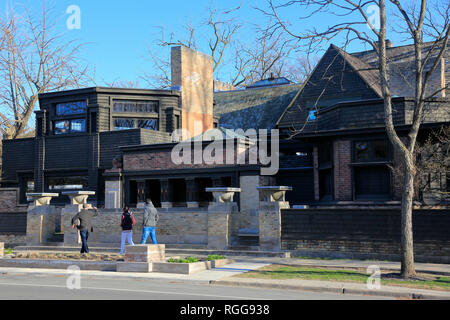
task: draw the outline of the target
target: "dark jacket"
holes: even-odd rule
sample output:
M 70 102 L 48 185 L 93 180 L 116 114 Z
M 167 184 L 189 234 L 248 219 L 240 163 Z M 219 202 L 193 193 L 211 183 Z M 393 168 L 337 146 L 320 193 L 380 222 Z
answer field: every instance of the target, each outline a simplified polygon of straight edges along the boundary
M 156 227 L 156 225 L 159 219 L 159 216 L 157 210 L 151 202 L 150 203 L 145 205 L 144 209 L 143 224 L 144 227 Z
M 77 219 L 81 220 L 80 221 L 80 225 L 76 227 L 82 231 L 89 230 L 87 231 L 91 230 L 92 226 L 92 218 L 98 215 L 98 210 L 95 209 L 91 210 L 87 210 L 83 209 L 76 215 L 72 218 L 72 225 L 76 224 Z
M 132 213 L 130 212 L 125 212 L 122 214 L 121 221 L 121 226 L 123 231 L 127 231 L 132 230 L 132 228 L 135 223 L 135 219 Z M 125 219 L 127 215 L 128 216 L 131 218 L 131 223 L 127 224 Z

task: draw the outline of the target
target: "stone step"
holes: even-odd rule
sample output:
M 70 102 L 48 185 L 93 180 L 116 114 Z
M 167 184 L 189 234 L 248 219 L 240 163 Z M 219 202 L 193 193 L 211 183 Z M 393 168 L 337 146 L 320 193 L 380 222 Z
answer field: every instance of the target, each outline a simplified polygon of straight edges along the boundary
M 282 251 L 278 252 L 270 251 L 260 251 L 258 247 L 244 247 L 240 249 L 213 250 L 204 248 L 171 248 L 170 245 L 166 245 L 166 254 L 171 255 L 196 255 L 205 256 L 211 254 L 215 254 L 227 256 L 241 256 L 264 257 L 275 257 L 290 258 L 290 252 Z M 21 246 L 13 248 L 15 252 L 46 252 L 44 253 L 53 252 L 78 252 L 81 248 L 79 247 L 51 246 Z M 89 247 L 91 253 L 119 253 L 121 250 L 117 247 Z

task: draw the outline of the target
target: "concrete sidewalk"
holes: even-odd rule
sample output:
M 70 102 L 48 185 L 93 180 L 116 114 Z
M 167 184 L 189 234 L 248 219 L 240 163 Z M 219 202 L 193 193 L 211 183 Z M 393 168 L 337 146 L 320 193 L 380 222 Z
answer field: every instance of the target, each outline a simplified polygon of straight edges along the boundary
M 365 270 L 370 266 L 374 265 L 379 266 L 382 272 L 400 272 L 402 263 L 398 262 L 375 260 L 358 260 L 336 259 L 313 259 L 291 258 L 275 258 L 253 257 L 232 257 L 237 261 L 251 261 L 260 263 L 277 264 L 307 267 L 305 266 L 332 268 L 337 268 Z M 415 263 L 416 272 L 423 273 L 446 276 L 450 276 L 450 264 Z
M 82 277 L 101 277 L 129 279 L 137 279 L 178 283 L 185 283 L 203 285 L 228 286 L 238 286 L 290 290 L 298 290 L 331 293 L 366 295 L 413 299 L 450 299 L 450 292 L 381 285 L 381 289 L 368 289 L 366 284 L 357 283 L 324 281 L 292 279 L 284 280 L 275 280 L 240 278 L 234 276 L 272 264 L 282 263 L 284 259 L 277 259 L 271 258 L 269 262 L 266 258 L 251 258 L 245 259 L 241 257 L 234 263 L 218 268 L 190 275 L 186 275 L 162 273 L 128 273 L 97 271 L 81 271 Z M 66 270 L 13 268 L 0 268 L 0 277 L 10 275 L 49 275 L 62 276 L 70 274 Z M 320 260 L 301 260 L 300 265 L 298 261 L 291 261 L 295 265 L 321 266 L 336 267 L 338 263 L 334 261 Z M 380 261 L 353 261 L 339 260 L 339 266 L 357 267 L 362 268 L 373 263 L 380 263 Z M 385 262 L 384 267 L 396 268 L 398 264 L 390 262 Z M 420 266 L 420 268 L 431 268 L 435 271 L 440 271 L 439 266 Z M 286 263 L 290 261 L 297 259 L 289 259 Z M 446 265 L 441 267 L 445 269 Z

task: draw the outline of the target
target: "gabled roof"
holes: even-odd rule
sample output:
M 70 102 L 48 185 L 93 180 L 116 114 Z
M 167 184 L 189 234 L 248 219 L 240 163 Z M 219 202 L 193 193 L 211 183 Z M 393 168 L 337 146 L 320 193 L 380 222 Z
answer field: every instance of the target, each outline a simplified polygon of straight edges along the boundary
M 297 94 L 302 85 L 281 85 L 272 87 L 258 88 L 247 90 L 238 90 L 214 93 L 214 115 L 219 117 L 219 126 L 224 128 L 235 129 L 240 128 L 246 130 L 251 128 L 258 129 L 274 129 L 278 119 Z
M 343 57 L 353 68 L 359 75 L 379 97 L 382 97 L 382 90 L 380 85 L 380 81 L 379 72 L 375 67 L 352 55 L 346 52 L 335 45 L 330 45 L 336 50 L 340 53 Z

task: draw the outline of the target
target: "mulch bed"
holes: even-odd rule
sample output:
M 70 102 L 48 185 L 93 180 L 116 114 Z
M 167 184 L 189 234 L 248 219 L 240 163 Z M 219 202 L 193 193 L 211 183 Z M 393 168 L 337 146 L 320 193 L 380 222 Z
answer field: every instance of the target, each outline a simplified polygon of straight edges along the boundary
M 99 254 L 93 253 L 89 254 L 71 253 L 15 253 L 9 256 L 10 258 L 15 259 L 29 259 L 52 260 L 68 260 L 101 261 L 124 261 L 123 255 L 115 254 Z

